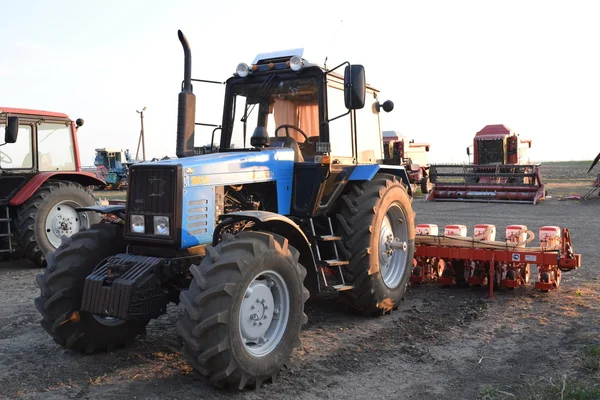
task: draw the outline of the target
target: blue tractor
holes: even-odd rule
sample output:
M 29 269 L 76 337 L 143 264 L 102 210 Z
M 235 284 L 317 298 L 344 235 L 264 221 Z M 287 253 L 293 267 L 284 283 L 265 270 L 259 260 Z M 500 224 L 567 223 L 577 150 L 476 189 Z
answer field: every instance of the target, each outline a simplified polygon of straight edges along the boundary
M 80 209 L 118 215 L 123 222 L 95 225 L 68 238 L 48 258 L 48 267 L 37 279 L 41 294 L 35 301 L 44 329 L 63 347 L 87 353 L 111 349 L 128 343 L 144 332 L 149 321 L 165 313 L 168 303 L 181 303 L 185 313 L 176 326 L 184 342 L 183 356 L 196 370 L 217 386 L 240 389 L 257 386 L 275 377 L 298 344 L 301 326 L 308 321 L 303 308 L 309 296 L 324 291 L 339 291 L 339 299 L 361 315 L 384 315 L 397 307 L 405 293 L 413 261 L 415 230 L 409 179 L 402 166 L 384 164 L 379 113 L 394 108 L 390 101 L 380 103 L 375 89 L 366 84 L 364 67 L 346 62 L 330 70 L 307 62 L 298 51 L 261 55 L 250 65 L 240 64 L 225 86 L 224 108 L 218 141 L 203 148 L 194 147 L 195 123 L 195 98 L 191 75 L 191 53 L 186 37 L 178 32 L 185 56 L 184 78 L 179 99 L 176 159 L 131 165 L 126 206 L 95 206 Z

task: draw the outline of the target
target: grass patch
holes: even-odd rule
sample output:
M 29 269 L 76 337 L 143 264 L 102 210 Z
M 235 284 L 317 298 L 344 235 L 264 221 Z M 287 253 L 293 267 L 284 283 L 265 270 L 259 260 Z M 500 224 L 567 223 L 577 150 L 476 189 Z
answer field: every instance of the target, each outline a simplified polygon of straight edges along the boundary
M 479 397 L 480 400 L 498 400 L 515 399 L 516 397 L 514 394 L 500 390 L 494 387 L 490 386 L 485 386 L 480 390 Z
M 586 346 L 579 351 L 577 360 L 580 366 L 585 372 L 590 373 L 597 374 L 600 370 L 600 345 L 596 344 Z
M 592 379 L 580 379 L 564 376 L 560 376 L 547 378 L 541 378 L 537 381 L 526 386 L 523 398 L 529 400 L 596 400 L 600 399 L 600 381 L 597 377 Z

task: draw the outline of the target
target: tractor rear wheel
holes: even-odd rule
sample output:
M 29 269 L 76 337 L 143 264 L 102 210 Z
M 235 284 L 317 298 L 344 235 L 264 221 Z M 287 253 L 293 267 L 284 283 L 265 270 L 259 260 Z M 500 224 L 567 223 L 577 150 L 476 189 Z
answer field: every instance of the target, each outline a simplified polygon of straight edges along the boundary
M 208 378 L 216 386 L 242 390 L 248 386 L 259 388 L 262 382 L 274 378 L 290 357 L 293 348 L 300 344 L 299 336 L 301 325 L 307 321 L 303 306 L 309 295 L 308 290 L 302 285 L 307 271 L 298 261 L 300 252 L 288 245 L 287 239 L 275 234 L 263 232 L 242 232 L 238 235 L 224 234 L 221 242 L 216 247 L 207 246 L 207 255 L 199 265 L 193 265 L 190 270 L 194 278 L 188 290 L 181 293 L 180 297 L 184 308 L 184 315 L 177 325 L 178 330 L 184 341 L 183 353 L 185 358 L 199 373 Z
M 145 333 L 145 328 L 150 320 L 125 321 L 110 317 L 96 315 L 86 312 L 79 311 L 82 298 L 85 279 L 101 261 L 110 256 L 125 252 L 126 248 L 123 236 L 123 226 L 116 224 L 97 224 L 70 237 L 64 237 L 62 245 L 53 253 L 48 254 L 48 265 L 43 274 L 38 275 L 36 280 L 41 292 L 41 296 L 35 299 L 35 305 L 43 318 L 40 325 L 62 346 L 72 350 L 88 353 L 104 350 L 110 351 L 115 347 L 128 344 L 137 336 Z
M 60 245 L 62 236 L 69 236 L 100 222 L 100 216 L 93 212 L 77 212 L 75 208 L 95 205 L 95 201 L 92 195 L 82 186 L 76 183 L 67 181 L 48 181 L 41 186 L 32 196 L 17 209 L 17 216 L 15 225 L 18 241 L 26 256 L 37 266 L 42 267 L 46 266 L 46 254 L 56 250 Z
M 402 184 L 393 175 L 382 174 L 374 176 L 373 181 L 351 184 L 348 193 L 342 196 L 342 206 L 337 218 L 337 230 L 342 239 L 340 249 L 350 263 L 343 269 L 346 282 L 355 288 L 340 293 L 340 301 L 349 305 L 359 313 L 367 315 L 382 314 L 393 310 L 404 296 L 410 275 L 413 261 L 415 233 L 413 212 L 410 198 Z M 394 249 L 391 245 L 394 241 L 404 243 L 404 248 Z

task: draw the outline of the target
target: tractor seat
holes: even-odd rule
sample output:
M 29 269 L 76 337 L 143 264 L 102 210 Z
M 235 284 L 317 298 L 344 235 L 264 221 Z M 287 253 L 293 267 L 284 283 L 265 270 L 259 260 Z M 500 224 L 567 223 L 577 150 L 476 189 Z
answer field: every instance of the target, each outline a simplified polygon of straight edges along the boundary
M 293 149 L 295 154 L 294 159 L 295 162 L 304 162 L 304 159 L 302 153 L 298 144 L 293 138 L 286 136 L 282 137 L 270 137 L 270 143 L 269 148 L 278 148 L 284 147 Z

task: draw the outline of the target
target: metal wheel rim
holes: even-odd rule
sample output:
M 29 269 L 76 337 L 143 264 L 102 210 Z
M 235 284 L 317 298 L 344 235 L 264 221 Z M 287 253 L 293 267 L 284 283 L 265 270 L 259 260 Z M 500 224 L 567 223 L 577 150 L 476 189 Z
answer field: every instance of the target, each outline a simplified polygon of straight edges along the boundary
M 70 236 L 78 232 L 82 229 L 89 228 L 89 220 L 86 212 L 79 213 L 74 209 L 82 206 L 78 203 L 71 200 L 65 200 L 54 205 L 46 217 L 45 226 L 45 232 L 48 240 L 56 249 L 61 245 L 61 236 Z
M 279 273 L 272 270 L 267 270 L 256 275 L 246 289 L 239 313 L 239 332 L 246 351 L 256 357 L 262 357 L 271 353 L 281 341 L 286 330 L 290 314 L 290 306 L 291 302 L 288 288 L 284 278 Z
M 379 239 L 379 262 L 380 270 L 384 284 L 391 289 L 396 288 L 400 283 L 405 272 L 407 257 L 407 251 L 391 249 L 390 242 L 397 241 L 408 243 L 408 228 L 403 210 L 397 203 L 393 203 L 388 209 L 381 223 Z

